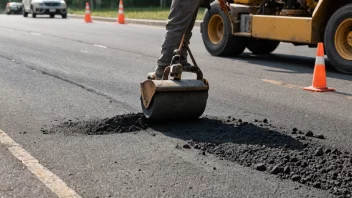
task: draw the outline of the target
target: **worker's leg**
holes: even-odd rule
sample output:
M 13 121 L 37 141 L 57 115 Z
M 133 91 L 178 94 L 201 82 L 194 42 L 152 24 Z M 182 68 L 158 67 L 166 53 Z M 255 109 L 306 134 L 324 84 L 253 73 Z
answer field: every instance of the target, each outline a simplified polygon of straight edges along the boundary
M 185 44 L 189 45 L 190 44 L 190 40 L 192 36 L 192 31 L 197 17 L 198 11 L 198 7 L 197 9 L 193 16 L 191 23 L 188 27 L 185 35 Z M 184 65 L 188 65 L 189 63 L 188 64 L 187 57 L 188 55 L 186 47 L 183 47 L 181 51 L 181 64 Z
M 192 0 L 194 1 L 186 0 L 173 0 L 172 3 L 168 20 L 166 27 L 167 32 L 166 32 L 161 49 L 161 55 L 157 62 L 158 65 L 154 72 L 148 74 L 148 78 L 155 78 L 153 77 L 161 78 L 163 72 L 165 67 L 169 66 L 173 55 L 173 51 L 178 48 L 183 35 L 187 29 L 194 19 L 194 13 L 197 12 L 200 2 L 200 0 Z M 190 39 L 190 34 L 188 33 L 189 37 Z

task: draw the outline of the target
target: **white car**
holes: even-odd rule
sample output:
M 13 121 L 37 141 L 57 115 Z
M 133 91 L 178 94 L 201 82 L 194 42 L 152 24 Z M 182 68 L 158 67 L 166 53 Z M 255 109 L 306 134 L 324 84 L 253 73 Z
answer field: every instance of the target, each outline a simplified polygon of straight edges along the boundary
M 16 2 L 10 2 L 8 3 L 7 4 L 5 10 L 5 12 L 7 15 L 12 14 L 21 14 L 23 9 L 22 8 L 22 3 Z
M 30 12 L 35 19 L 36 15 L 51 15 L 49 16 L 54 19 L 55 15 L 61 15 L 63 19 L 64 18 L 67 18 L 67 6 L 65 1 L 63 0 L 22 0 L 23 8 L 23 17 L 27 17 Z

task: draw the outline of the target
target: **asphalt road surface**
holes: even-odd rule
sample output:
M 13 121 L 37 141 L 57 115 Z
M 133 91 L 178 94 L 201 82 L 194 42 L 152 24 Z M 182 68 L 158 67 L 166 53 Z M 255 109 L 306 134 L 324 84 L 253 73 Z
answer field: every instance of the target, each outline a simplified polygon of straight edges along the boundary
M 82 20 L 41 17 L 35 19 L 30 17 L 0 15 L 0 129 L 4 132 L 2 137 L 9 137 L 19 145 L 7 145 L 3 138 L 0 145 L 0 197 L 65 197 L 58 192 L 66 192 L 84 197 L 333 197 L 331 190 L 313 187 L 291 179 L 281 179 L 276 175 L 256 170 L 255 164 L 246 166 L 210 153 L 203 155 L 195 148 L 188 149 L 181 147 L 192 139 L 206 140 L 208 127 L 195 126 L 193 132 L 186 132 L 190 128 L 182 123 L 173 123 L 128 133 L 112 133 L 104 135 L 90 135 L 75 133 L 44 133 L 55 125 L 71 120 L 77 122 L 92 119 L 102 119 L 132 113 L 140 113 L 139 85 L 155 67 L 164 33 L 164 28 L 99 22 L 87 24 Z M 325 139 L 312 138 L 317 144 L 339 149 L 344 152 L 351 151 L 352 105 L 352 76 L 345 75 L 328 68 L 327 73 L 328 86 L 336 89 L 335 93 L 314 93 L 303 91 L 302 87 L 311 85 L 316 50 L 282 43 L 272 55 L 260 57 L 251 55 L 248 51 L 238 58 L 223 58 L 210 56 L 203 45 L 199 28 L 195 28 L 190 47 L 210 84 L 209 99 L 204 116 L 213 117 L 199 124 L 204 125 L 215 120 L 225 120 L 229 117 L 248 122 L 267 119 L 271 125 L 286 128 L 289 135 L 293 128 L 324 135 Z M 62 182 L 52 183 L 42 174 L 44 170 L 56 176 Z M 235 145 L 252 144 L 249 139 Z M 23 160 L 30 155 L 36 162 Z M 350 193 L 347 188 L 346 197 Z

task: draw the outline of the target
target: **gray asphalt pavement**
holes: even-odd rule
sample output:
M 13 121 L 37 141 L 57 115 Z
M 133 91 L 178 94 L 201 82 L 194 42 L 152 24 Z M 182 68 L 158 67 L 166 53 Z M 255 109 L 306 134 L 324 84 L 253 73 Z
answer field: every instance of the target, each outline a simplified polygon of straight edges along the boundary
M 139 101 L 139 83 L 145 79 L 147 73 L 154 69 L 160 50 L 160 46 L 165 30 L 159 27 L 132 25 L 118 25 L 113 23 L 97 22 L 86 24 L 82 20 L 40 17 L 34 19 L 30 17 L 0 15 L 0 128 L 36 158 L 44 166 L 59 177 L 82 197 L 260 197 L 330 197 L 327 191 L 309 187 L 290 180 L 280 180 L 274 176 L 253 170 L 225 160 L 220 160 L 212 155 L 200 156 L 196 150 L 176 149 L 177 142 L 183 146 L 185 139 L 172 136 L 165 131 L 148 130 L 137 133 L 130 133 L 96 136 L 53 134 L 42 134 L 41 128 L 50 126 L 63 120 L 84 120 L 92 118 L 103 118 L 131 112 L 141 112 Z M 315 58 L 315 50 L 282 43 L 272 56 L 264 57 L 254 56 L 247 52 L 238 58 L 226 58 L 212 57 L 206 52 L 201 39 L 199 28 L 195 28 L 190 47 L 210 84 L 209 100 L 205 115 L 221 117 L 233 116 L 248 121 L 267 118 L 273 124 L 290 128 L 297 128 L 323 134 L 327 139 L 319 141 L 324 144 L 350 151 L 352 120 L 351 112 L 352 92 L 351 76 L 338 73 L 332 69 L 328 69 L 327 85 L 338 90 L 334 93 L 314 93 L 303 91 L 301 87 L 310 86 Z M 56 196 L 5 149 L 0 146 L 0 181 L 5 181 L 5 185 L 0 187 L 0 197 L 52 197 Z M 20 185 L 26 188 L 8 193 L 9 189 L 15 189 Z

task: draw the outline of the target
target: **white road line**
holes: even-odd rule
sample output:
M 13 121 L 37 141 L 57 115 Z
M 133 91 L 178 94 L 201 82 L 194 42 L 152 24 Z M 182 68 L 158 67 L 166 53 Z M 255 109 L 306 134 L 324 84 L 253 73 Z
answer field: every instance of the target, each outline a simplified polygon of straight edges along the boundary
M 31 34 L 36 35 L 42 35 L 42 34 L 34 32 L 31 32 Z
M 84 50 L 80 50 L 80 52 L 85 53 L 89 53 L 89 52 Z
M 278 85 L 279 85 L 289 88 L 302 88 L 302 87 L 295 85 L 289 84 L 279 81 L 274 80 L 262 79 L 262 81 L 273 84 Z
M 279 81 L 274 80 L 262 79 L 262 81 L 276 85 L 285 86 L 283 87 L 291 88 L 302 89 L 304 88 L 296 85 L 289 84 Z M 338 94 L 336 95 L 341 96 L 350 100 L 352 100 L 352 96 L 346 96 L 342 94 L 341 95 L 335 92 L 336 93 L 332 92 L 332 94 Z
M 0 143 L 3 145 L 18 159 L 43 183 L 49 188 L 60 198 L 81 198 L 74 190 L 70 188 L 58 177 L 43 166 L 38 162 L 38 160 L 33 157 L 3 131 L 0 128 Z
M 93 44 L 93 46 L 103 48 L 108 48 L 105 46 L 101 45 Z

